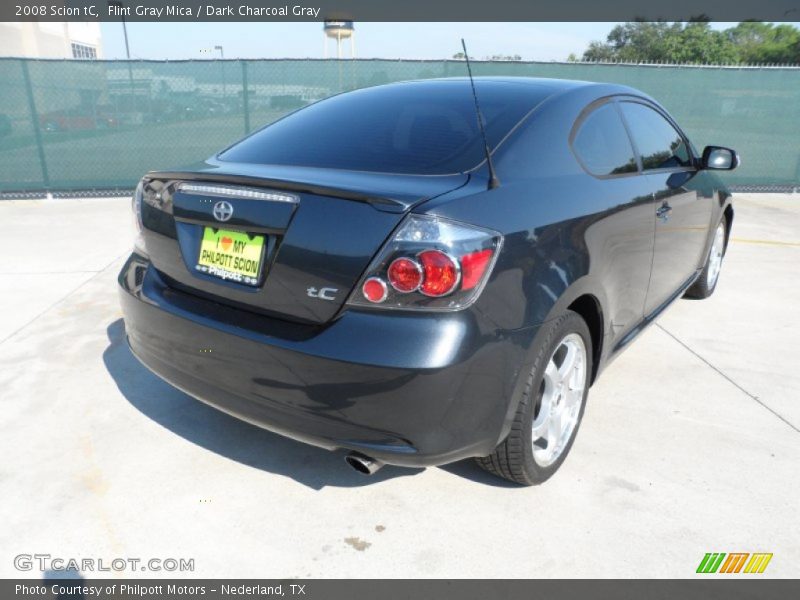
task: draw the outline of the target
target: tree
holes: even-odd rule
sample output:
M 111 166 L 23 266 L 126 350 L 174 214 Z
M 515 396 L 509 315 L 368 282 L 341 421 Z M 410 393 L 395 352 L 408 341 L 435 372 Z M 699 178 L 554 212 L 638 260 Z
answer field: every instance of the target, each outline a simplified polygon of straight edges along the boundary
M 672 49 L 672 62 L 684 63 L 689 62 L 720 64 L 727 64 L 739 62 L 739 55 L 737 49 L 730 39 L 723 32 L 712 30 L 708 23 L 690 22 L 685 25 L 679 37 L 681 42 Z
M 595 60 L 633 62 L 660 62 L 679 63 L 690 62 L 723 63 L 736 62 L 738 57 L 734 43 L 722 32 L 712 30 L 707 20 L 697 20 L 688 23 L 652 22 L 635 21 L 615 26 L 608 35 L 606 43 L 592 42 L 584 54 L 584 60 Z
M 517 54 L 511 55 L 497 54 L 499 55 L 493 55 L 489 57 L 486 57 L 486 60 L 497 61 L 521 61 L 522 59 L 521 55 Z
M 699 63 L 726 64 L 743 62 L 754 63 L 791 63 L 800 62 L 800 30 L 788 24 L 774 25 L 770 23 L 744 22 L 724 31 L 712 30 L 706 17 L 699 17 L 686 23 L 661 21 L 655 22 L 635 21 L 616 26 L 609 33 L 605 42 L 592 41 L 583 56 L 584 60 L 636 62 Z
M 738 48 L 741 62 L 750 63 L 800 63 L 800 30 L 788 24 L 775 25 L 771 23 L 749 21 L 741 23 L 725 32 Z

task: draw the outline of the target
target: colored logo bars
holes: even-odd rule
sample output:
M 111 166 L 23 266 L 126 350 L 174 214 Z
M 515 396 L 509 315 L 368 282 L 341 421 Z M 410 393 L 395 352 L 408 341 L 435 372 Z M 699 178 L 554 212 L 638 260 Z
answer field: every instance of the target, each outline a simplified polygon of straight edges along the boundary
M 773 555 L 772 553 L 706 553 L 696 570 L 697 573 L 738 573 L 742 572 L 747 573 L 763 573 L 766 569 Z

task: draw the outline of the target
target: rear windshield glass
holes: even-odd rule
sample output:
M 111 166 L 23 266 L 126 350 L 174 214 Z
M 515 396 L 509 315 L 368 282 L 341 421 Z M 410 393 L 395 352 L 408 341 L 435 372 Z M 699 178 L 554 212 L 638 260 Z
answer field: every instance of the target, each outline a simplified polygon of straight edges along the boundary
M 482 162 L 484 155 L 469 81 L 459 81 L 413 84 L 400 84 L 364 89 L 318 102 L 264 128 L 224 151 L 218 158 L 225 161 L 409 174 L 444 174 L 468 171 Z M 492 149 L 534 107 L 547 96 L 548 88 L 526 85 L 476 82 L 480 106 L 485 118 L 487 138 Z

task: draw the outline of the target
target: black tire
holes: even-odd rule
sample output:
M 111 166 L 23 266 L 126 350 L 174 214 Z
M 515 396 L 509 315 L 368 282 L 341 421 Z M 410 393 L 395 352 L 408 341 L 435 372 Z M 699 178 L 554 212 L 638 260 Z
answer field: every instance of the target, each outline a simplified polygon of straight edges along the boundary
M 713 278 L 713 282 L 709 283 L 709 271 L 712 267 L 712 256 L 714 252 L 713 241 L 712 239 L 712 246 L 709 251 L 704 267 L 698 278 L 687 290 L 684 295 L 685 298 L 694 299 L 703 299 L 707 298 L 713 294 L 717 286 L 719 279 L 721 264 L 718 267 L 716 276 Z M 727 224 L 726 219 L 724 215 L 715 229 L 715 236 L 717 228 L 722 227 L 724 239 L 721 261 L 723 260 L 727 244 Z
M 476 459 L 477 463 L 485 470 L 497 476 L 519 484 L 528 486 L 541 484 L 552 476 L 563 463 L 571 448 L 578 431 L 585 408 L 593 365 L 592 360 L 593 352 L 590 332 L 583 318 L 573 311 L 567 311 L 564 315 L 552 321 L 536 356 L 508 437 L 489 456 Z M 556 351 L 570 334 L 578 334 L 582 340 L 585 348 L 585 371 L 584 388 L 576 423 L 569 439 L 558 457 L 553 463 L 546 466 L 539 465 L 533 455 L 532 428 L 540 406 L 544 385 L 545 369 Z

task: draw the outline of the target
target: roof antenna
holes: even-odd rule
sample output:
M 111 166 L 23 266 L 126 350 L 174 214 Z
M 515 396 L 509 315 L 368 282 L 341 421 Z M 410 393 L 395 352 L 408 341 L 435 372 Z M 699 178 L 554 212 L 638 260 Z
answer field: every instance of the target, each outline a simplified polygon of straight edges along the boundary
M 495 172 L 490 150 L 484 127 L 484 120 L 480 109 L 473 78 L 468 54 L 464 39 L 462 37 L 461 41 L 467 66 L 471 86 L 476 112 L 479 128 L 483 141 L 489 174 L 489 178 L 488 189 L 496 189 L 500 184 Z

